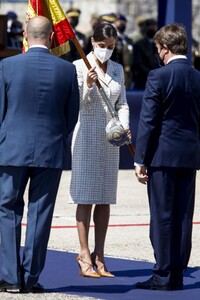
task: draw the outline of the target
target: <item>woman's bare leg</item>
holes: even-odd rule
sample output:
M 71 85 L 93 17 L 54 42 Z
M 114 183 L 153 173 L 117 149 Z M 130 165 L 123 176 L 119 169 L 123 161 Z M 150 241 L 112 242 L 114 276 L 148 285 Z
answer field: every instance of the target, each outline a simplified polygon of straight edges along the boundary
M 86 205 L 78 204 L 77 206 L 76 215 L 77 227 L 80 245 L 80 251 L 79 256 L 77 259 L 82 271 L 90 273 L 90 272 L 94 272 L 94 270 L 92 266 L 88 241 L 89 235 L 90 222 L 91 218 L 91 213 L 92 205 Z
M 106 235 L 109 222 L 110 214 L 110 205 L 96 205 L 94 210 L 94 214 L 93 219 L 94 217 L 95 231 L 95 247 L 94 252 L 103 263 L 104 261 L 104 250 Z

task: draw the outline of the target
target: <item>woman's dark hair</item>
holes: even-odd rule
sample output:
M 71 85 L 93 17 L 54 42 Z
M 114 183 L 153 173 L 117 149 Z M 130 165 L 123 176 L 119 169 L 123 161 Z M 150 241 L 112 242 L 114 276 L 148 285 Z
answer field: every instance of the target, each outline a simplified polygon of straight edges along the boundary
M 104 40 L 108 38 L 112 38 L 117 39 L 117 31 L 115 27 L 109 23 L 101 23 L 100 25 L 96 26 L 93 34 L 93 38 L 95 42 L 99 42 Z
M 187 36 L 185 28 L 183 25 L 175 23 L 172 24 L 164 26 L 159 30 L 156 33 L 154 37 L 154 42 L 157 42 L 162 48 L 165 44 L 166 45 L 170 51 L 174 54 L 186 55 L 188 51 Z

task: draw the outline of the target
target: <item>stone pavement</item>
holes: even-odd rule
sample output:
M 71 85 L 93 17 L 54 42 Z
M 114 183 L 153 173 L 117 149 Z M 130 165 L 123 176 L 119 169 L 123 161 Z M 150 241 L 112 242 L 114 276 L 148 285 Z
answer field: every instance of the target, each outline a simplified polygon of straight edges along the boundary
M 117 205 L 111 205 L 111 211 L 110 224 L 108 230 L 105 248 L 105 256 L 137 260 L 142 260 L 154 262 L 152 248 L 149 239 L 149 216 L 148 203 L 146 191 L 146 186 L 138 183 L 133 170 L 120 170 L 119 173 L 117 200 Z M 63 173 L 57 199 L 52 226 L 51 234 L 48 247 L 50 249 L 78 253 L 79 247 L 77 232 L 76 227 L 75 214 L 76 206 L 69 203 L 68 196 L 69 186 L 71 171 L 65 171 Z M 194 217 L 193 236 L 193 246 L 189 266 L 200 266 L 200 257 L 199 253 L 200 245 L 200 237 L 199 233 L 200 229 L 200 173 L 198 172 L 197 176 L 196 197 L 196 201 Z M 25 295 L 17 294 L 1 293 L 1 299 L 17 300 L 30 299 L 45 299 L 49 300 L 62 299 L 93 299 L 88 297 L 72 296 L 58 293 L 30 294 Z M 92 251 L 94 238 L 93 231 L 93 227 L 91 227 L 90 234 L 90 245 Z M 23 226 L 23 232 L 22 245 L 24 240 L 25 226 Z M 26 224 L 26 218 L 25 216 L 22 223 Z M 77 273 L 79 271 L 77 266 Z M 67 267 L 67 265 L 62 267 Z

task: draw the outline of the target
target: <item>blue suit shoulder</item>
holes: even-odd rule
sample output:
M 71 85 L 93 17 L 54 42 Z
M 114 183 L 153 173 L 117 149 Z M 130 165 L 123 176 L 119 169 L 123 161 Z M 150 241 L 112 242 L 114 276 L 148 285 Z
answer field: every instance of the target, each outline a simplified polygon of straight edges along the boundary
M 30 51 L 28 51 L 24 53 L 19 54 L 5 59 L 9 63 L 16 60 L 24 60 L 33 55 L 35 54 L 33 53 L 39 53 L 41 55 L 49 55 L 49 57 L 55 61 L 58 65 L 66 66 L 73 69 L 74 67 L 72 63 L 62 59 L 63 58 L 58 57 L 51 53 L 48 49 L 40 48 L 31 48 Z
M 58 64 L 65 65 L 65 66 L 70 68 L 74 68 L 76 67 L 72 64 L 74 63 L 72 63 L 57 56 L 53 55 L 53 56 L 57 61 Z
M 182 67 L 185 68 L 189 68 L 193 69 L 191 63 L 187 60 L 189 59 L 175 59 L 171 61 L 167 64 L 158 68 L 154 69 L 149 72 L 149 74 L 156 73 L 154 74 L 158 74 L 158 76 L 164 72 L 168 72 L 166 71 L 173 69 L 180 68 L 180 66 L 182 66 L 181 69 Z

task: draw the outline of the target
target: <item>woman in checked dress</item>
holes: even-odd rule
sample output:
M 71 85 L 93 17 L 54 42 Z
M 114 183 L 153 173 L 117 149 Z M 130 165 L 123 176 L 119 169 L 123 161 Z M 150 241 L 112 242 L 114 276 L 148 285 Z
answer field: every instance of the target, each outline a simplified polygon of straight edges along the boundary
M 117 38 L 117 33 L 115 28 L 109 23 L 101 23 L 95 30 L 91 40 L 93 48 L 93 51 L 89 53 L 87 57 L 92 67 L 89 71 L 82 59 L 75 61 L 77 71 L 80 93 L 80 108 L 79 119 L 74 132 L 72 142 L 72 174 L 70 190 L 70 194 L 73 201 L 77 206 L 76 216 L 79 240 L 80 242 L 80 251 L 77 257 L 77 262 L 80 268 L 80 274 L 83 276 L 97 278 L 101 276 L 106 277 L 115 277 L 106 268 L 104 260 L 104 245 L 109 221 L 110 211 L 110 204 L 116 204 L 116 198 L 119 160 L 119 147 L 115 147 L 106 140 L 105 128 L 111 117 L 110 113 L 100 94 L 95 82 L 98 78 L 105 92 L 118 112 L 119 118 L 123 126 L 127 131 L 130 137 L 129 124 L 129 109 L 127 103 L 124 82 L 124 76 L 123 67 L 109 59 L 114 49 Z M 92 254 L 89 248 L 88 239 L 92 208 L 95 204 L 93 216 L 95 235 L 95 246 Z

